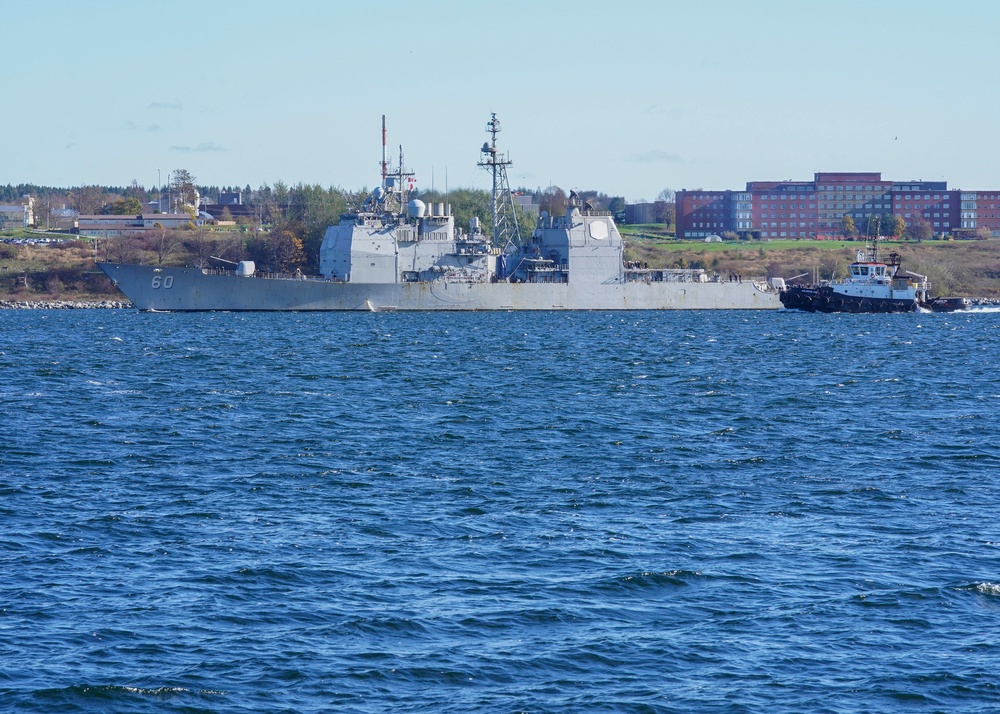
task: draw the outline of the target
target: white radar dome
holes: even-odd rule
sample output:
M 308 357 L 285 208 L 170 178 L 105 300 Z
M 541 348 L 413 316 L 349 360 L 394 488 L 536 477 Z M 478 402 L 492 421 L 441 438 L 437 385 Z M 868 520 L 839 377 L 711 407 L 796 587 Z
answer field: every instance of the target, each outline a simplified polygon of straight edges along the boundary
M 426 204 L 422 201 L 418 199 L 412 199 L 407 205 L 407 209 L 409 217 L 414 218 L 421 218 L 425 216 Z

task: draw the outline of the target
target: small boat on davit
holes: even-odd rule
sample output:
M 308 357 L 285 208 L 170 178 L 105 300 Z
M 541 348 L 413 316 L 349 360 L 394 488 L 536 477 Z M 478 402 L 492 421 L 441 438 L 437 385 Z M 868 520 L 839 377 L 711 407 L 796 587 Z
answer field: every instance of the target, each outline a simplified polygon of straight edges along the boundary
M 922 309 L 941 311 L 952 311 L 969 306 L 966 298 L 930 298 L 929 293 L 931 285 L 926 276 L 902 270 L 900 256 L 895 253 L 889 254 L 887 263 L 880 260 L 877 237 L 872 244 L 857 252 L 856 260 L 849 265 L 849 275 L 846 279 L 824 282 L 817 286 L 792 286 L 781 288 L 780 299 L 785 308 L 816 312 L 882 313 L 899 312 L 913 312 Z

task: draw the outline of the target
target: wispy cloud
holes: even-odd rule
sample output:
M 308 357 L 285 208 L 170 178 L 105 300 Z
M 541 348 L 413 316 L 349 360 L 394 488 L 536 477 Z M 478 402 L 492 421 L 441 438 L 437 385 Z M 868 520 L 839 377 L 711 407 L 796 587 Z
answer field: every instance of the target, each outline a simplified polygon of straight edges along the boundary
M 184 153 L 193 152 L 223 152 L 227 150 L 222 146 L 214 142 L 203 142 L 194 147 L 183 145 L 175 145 L 170 147 L 171 151 Z
M 160 125 L 156 124 L 151 124 L 147 126 L 146 131 L 149 132 L 156 132 L 160 131 L 161 127 Z
M 148 106 L 149 109 L 160 110 L 181 110 L 183 107 L 183 105 L 179 103 L 151 102 Z
M 633 154 L 629 157 L 629 161 L 637 163 L 680 163 L 683 161 L 682 156 L 661 150 L 651 150 L 641 153 Z

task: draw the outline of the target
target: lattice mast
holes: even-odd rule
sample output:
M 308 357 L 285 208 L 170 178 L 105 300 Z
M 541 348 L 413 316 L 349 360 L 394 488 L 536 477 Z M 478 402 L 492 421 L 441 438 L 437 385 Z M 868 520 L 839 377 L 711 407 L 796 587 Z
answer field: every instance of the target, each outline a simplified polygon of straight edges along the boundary
M 492 180 L 492 243 L 494 247 L 503 248 L 520 243 L 520 234 L 507 174 L 507 167 L 513 164 L 506 155 L 497 149 L 497 135 L 502 129 L 495 113 L 491 113 L 491 119 L 486 126 L 486 132 L 491 135 L 491 140 L 484 143 L 481 152 L 485 157 L 477 164 L 491 172 Z

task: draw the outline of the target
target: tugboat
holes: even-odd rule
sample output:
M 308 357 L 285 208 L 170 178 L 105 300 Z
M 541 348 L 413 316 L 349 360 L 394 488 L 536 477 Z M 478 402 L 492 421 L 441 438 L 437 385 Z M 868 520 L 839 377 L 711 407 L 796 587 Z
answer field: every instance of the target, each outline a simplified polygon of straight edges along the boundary
M 878 240 L 877 236 L 865 249 L 857 252 L 856 260 L 849 265 L 849 277 L 844 280 L 835 280 L 808 287 L 794 286 L 784 288 L 780 294 L 780 301 L 786 308 L 817 312 L 886 313 L 894 312 L 914 312 L 922 308 L 931 310 L 935 308 L 935 300 L 929 297 L 930 283 L 926 276 L 900 270 L 901 263 L 899 254 L 890 253 L 888 262 L 884 262 L 879 258 Z M 942 305 L 942 309 L 959 309 Z

